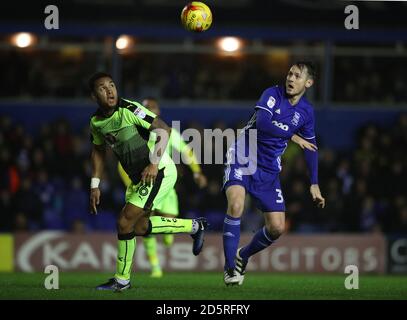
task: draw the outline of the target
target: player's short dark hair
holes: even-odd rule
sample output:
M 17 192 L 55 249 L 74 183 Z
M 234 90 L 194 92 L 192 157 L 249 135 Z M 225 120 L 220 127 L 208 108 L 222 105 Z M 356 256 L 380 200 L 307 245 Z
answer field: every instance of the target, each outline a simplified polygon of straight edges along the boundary
M 88 83 L 89 89 L 91 93 L 94 91 L 94 87 L 97 80 L 104 77 L 108 77 L 112 79 L 114 78 L 111 75 L 111 74 L 104 72 L 96 72 L 89 78 Z
M 301 69 L 299 70 L 303 70 L 304 67 L 306 67 L 309 78 L 314 79 L 316 78 L 316 68 L 314 63 L 310 61 L 298 61 L 293 64 L 293 65 L 297 66 Z

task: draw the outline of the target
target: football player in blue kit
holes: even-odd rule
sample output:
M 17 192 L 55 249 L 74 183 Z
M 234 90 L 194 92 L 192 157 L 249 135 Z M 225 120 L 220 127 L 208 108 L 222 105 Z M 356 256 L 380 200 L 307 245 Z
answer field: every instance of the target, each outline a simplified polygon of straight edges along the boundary
M 224 276 L 225 285 L 243 284 L 246 267 L 250 257 L 271 245 L 275 240 L 279 238 L 285 229 L 285 205 L 278 174 L 281 170 L 281 158 L 290 140 L 300 145 L 304 150 L 305 158 L 310 177 L 310 192 L 313 199 L 321 209 L 325 207 L 325 199 L 322 197 L 318 183 L 318 157 L 314 127 L 314 113 L 312 105 L 303 94 L 314 84 L 315 70 L 311 62 L 303 62 L 294 63 L 287 74 L 285 86 L 274 86 L 265 90 L 256 105 L 252 117 L 235 142 L 228 150 L 223 187 L 228 201 L 227 213 L 224 220 L 223 241 L 225 259 Z M 246 193 L 250 194 L 256 203 L 258 208 L 264 213 L 265 226 L 256 232 L 249 244 L 238 249 L 240 237 L 240 220 L 243 212 Z M 257 141 L 250 141 L 250 129 L 257 129 Z M 257 152 L 247 155 L 252 143 L 256 144 Z M 255 164 L 255 171 L 247 169 Z M 248 163 L 241 163 L 245 156 Z

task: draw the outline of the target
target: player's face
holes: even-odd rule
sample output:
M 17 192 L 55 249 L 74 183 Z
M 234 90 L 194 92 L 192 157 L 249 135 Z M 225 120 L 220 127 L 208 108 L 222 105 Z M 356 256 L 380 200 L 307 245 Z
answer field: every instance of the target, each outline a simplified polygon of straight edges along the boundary
M 295 96 L 301 94 L 303 94 L 307 88 L 311 87 L 313 83 L 313 80 L 308 77 L 308 75 L 307 68 L 305 67 L 301 70 L 298 66 L 294 65 L 290 69 L 287 75 L 286 82 L 286 91 L 287 95 L 291 96 Z
M 157 101 L 156 101 L 152 99 L 144 99 L 142 103 L 145 107 L 154 113 L 158 116 L 160 115 L 160 109 L 158 104 Z
M 108 108 L 112 108 L 116 105 L 118 100 L 117 91 L 116 87 L 113 81 L 110 77 L 102 77 L 95 82 L 94 92 L 93 93 L 94 97 L 99 105 L 102 107 Z

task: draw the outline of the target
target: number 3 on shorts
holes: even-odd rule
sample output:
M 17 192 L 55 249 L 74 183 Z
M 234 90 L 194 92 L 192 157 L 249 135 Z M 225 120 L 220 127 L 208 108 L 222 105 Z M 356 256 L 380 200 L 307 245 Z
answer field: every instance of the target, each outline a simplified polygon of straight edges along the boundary
M 276 189 L 278 200 L 277 198 L 276 203 L 283 203 L 284 201 L 282 194 L 282 193 L 281 189 Z

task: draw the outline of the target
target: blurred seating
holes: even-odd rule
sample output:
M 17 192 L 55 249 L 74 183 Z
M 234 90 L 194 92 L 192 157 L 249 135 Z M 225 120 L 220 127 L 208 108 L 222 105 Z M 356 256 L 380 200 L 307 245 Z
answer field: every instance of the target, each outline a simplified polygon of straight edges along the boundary
M 20 124 L 7 117 L 0 116 L 0 231 L 35 231 L 43 229 L 65 230 L 75 232 L 102 231 L 114 231 L 116 227 L 116 216 L 123 206 L 124 189 L 116 170 L 116 161 L 111 152 L 107 153 L 106 169 L 102 184 L 102 196 L 98 215 L 93 216 L 89 214 L 88 187 L 90 178 L 89 141 L 86 129 L 82 133 L 73 132 L 69 122 L 62 119 L 44 125 L 34 137 L 28 134 Z M 340 151 L 319 147 L 319 181 L 323 195 L 328 201 L 324 211 L 315 207 L 309 194 L 309 182 L 302 152 L 295 144 L 289 147 L 283 159 L 283 170 L 281 174 L 281 183 L 286 202 L 287 232 L 407 232 L 407 197 L 404 184 L 407 179 L 407 113 L 403 113 L 390 127 L 380 127 L 372 123 L 360 128 L 355 137 L 356 148 Z M 199 190 L 193 181 L 189 169 L 180 164 L 177 186 L 180 206 L 180 217 L 195 218 L 203 215 L 208 218 L 212 231 L 221 231 L 226 207 L 225 196 L 221 190 L 223 175 L 223 165 L 204 165 L 203 169 L 208 178 L 208 187 L 204 190 Z M 242 231 L 253 231 L 263 224 L 263 218 L 257 211 L 253 202 L 249 197 L 245 207 L 246 212 L 242 220 Z

